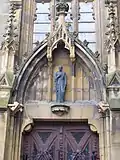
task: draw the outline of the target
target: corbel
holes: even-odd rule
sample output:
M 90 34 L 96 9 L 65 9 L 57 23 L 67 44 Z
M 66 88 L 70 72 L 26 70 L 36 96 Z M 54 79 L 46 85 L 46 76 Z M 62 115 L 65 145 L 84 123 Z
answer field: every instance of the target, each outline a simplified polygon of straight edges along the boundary
M 12 114 L 14 115 L 18 112 L 23 112 L 24 107 L 23 106 L 23 105 L 17 102 L 12 103 L 14 104 L 8 104 L 8 107 Z
M 98 109 L 99 113 L 106 113 L 110 108 L 109 109 L 109 104 L 107 102 L 101 101 L 98 103 Z

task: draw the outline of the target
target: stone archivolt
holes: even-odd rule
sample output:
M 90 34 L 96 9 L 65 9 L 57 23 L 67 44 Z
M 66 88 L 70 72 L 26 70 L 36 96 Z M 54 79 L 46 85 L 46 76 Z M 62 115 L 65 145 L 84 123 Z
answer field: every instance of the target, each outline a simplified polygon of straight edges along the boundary
M 35 49 L 33 53 L 28 59 L 25 63 L 18 75 L 14 84 L 15 90 L 14 87 L 12 92 L 14 101 L 19 99 L 20 103 L 24 103 L 29 100 L 40 101 L 45 101 L 50 102 L 55 100 L 54 86 L 53 81 L 53 77 L 57 67 L 62 64 L 67 75 L 67 88 L 65 97 L 65 101 L 73 102 L 85 100 L 93 100 L 98 101 L 104 99 L 103 91 L 105 86 L 104 81 L 104 75 L 98 59 L 99 57 L 99 53 L 93 53 L 88 47 L 85 42 L 81 42 L 81 41 L 77 39 L 77 33 L 70 33 L 66 26 L 65 19 L 66 13 L 68 10 L 68 6 L 65 2 L 61 2 L 57 4 L 58 24 L 55 31 L 49 34 L 46 40 Z

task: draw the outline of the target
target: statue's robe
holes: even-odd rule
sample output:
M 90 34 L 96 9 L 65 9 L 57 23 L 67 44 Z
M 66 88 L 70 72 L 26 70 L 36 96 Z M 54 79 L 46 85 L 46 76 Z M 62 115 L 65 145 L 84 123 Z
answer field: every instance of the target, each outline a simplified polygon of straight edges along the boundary
M 66 83 L 66 73 L 61 71 L 62 72 L 59 71 L 55 73 L 55 82 L 56 96 L 56 101 L 59 102 L 64 102 L 64 98 L 66 86 L 67 81 Z

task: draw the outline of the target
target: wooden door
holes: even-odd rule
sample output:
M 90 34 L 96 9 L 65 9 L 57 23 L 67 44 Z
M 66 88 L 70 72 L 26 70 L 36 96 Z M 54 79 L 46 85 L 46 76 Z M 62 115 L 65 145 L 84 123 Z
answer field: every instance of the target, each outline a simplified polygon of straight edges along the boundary
M 91 132 L 88 125 L 87 124 L 75 123 L 49 123 L 45 123 L 39 122 L 41 123 L 36 123 L 36 124 L 32 132 L 27 134 L 23 135 L 22 152 L 21 160 L 97 160 L 98 158 L 98 135 L 94 133 Z

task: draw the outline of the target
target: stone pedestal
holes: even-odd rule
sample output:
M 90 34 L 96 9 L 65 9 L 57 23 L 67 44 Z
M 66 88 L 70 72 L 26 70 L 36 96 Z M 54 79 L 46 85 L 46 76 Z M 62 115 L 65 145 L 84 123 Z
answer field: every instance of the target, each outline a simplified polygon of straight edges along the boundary
M 58 115 L 61 116 L 68 113 L 70 110 L 70 106 L 63 104 L 59 103 L 55 103 L 57 104 L 53 104 L 51 107 L 51 110 L 53 113 Z

